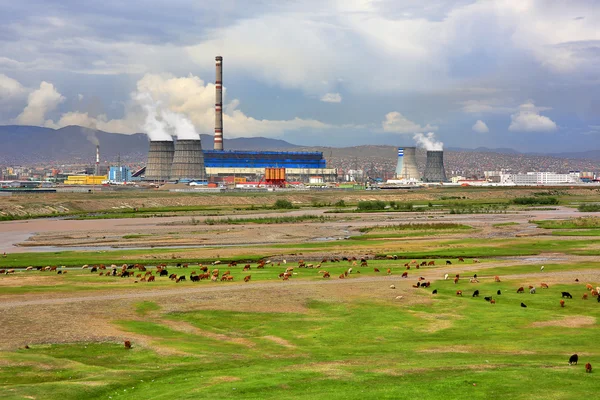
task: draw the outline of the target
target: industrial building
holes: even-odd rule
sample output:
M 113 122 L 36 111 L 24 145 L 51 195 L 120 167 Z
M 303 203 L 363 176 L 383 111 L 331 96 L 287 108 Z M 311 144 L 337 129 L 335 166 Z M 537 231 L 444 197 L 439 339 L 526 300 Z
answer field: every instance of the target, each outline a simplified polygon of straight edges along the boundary
M 102 184 L 106 182 L 108 178 L 106 175 L 70 175 L 64 182 L 65 185 L 98 185 Z
M 431 183 L 436 182 L 448 182 L 448 180 L 445 171 L 443 160 L 443 151 L 434 151 L 428 150 L 427 153 L 426 164 L 423 176 L 423 181 Z
M 308 182 L 312 178 L 319 177 L 325 182 L 337 181 L 337 169 L 326 168 L 326 162 L 321 152 L 244 151 L 226 151 L 223 146 L 222 85 L 223 60 L 222 56 L 216 56 L 215 102 L 215 117 L 214 150 L 203 150 L 199 140 L 155 141 L 151 141 L 144 180 L 157 182 L 176 181 L 188 181 L 221 180 L 225 177 L 235 176 L 256 180 L 264 178 L 266 168 L 284 168 L 288 179 Z

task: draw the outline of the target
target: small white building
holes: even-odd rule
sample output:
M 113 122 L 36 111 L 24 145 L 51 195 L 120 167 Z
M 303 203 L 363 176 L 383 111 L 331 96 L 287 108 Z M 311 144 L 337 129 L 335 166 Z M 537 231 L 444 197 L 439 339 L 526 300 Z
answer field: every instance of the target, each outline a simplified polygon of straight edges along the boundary
M 559 174 L 552 172 L 528 172 L 525 174 L 500 174 L 500 183 L 505 184 L 512 184 L 522 186 L 549 185 L 574 184 L 580 183 L 581 181 L 578 173 Z

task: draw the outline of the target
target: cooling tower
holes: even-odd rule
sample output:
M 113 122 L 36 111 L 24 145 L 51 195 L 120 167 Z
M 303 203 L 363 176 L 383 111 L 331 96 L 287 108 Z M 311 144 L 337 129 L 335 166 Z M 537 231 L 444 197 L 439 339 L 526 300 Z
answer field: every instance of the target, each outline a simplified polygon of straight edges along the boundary
M 403 168 L 403 159 L 404 149 L 402 148 L 398 148 L 398 157 L 397 164 L 395 172 L 395 177 L 396 179 L 400 179 Z
M 175 180 L 181 180 L 185 179 L 194 180 L 204 180 L 206 176 L 205 170 L 204 157 L 200 140 L 178 140 L 175 144 L 175 149 L 171 171 L 170 179 Z
M 399 156 L 398 165 L 401 166 L 400 172 L 398 174 L 398 166 L 396 171 L 396 179 L 415 180 L 420 180 L 420 175 L 417 167 L 416 158 L 416 147 L 403 147 L 403 154 L 400 158 L 400 147 L 399 150 Z
M 215 105 L 215 123 L 214 146 L 214 150 L 223 150 L 223 129 L 222 106 L 222 57 L 217 55 L 216 59 L 216 77 L 215 86 L 216 90 Z
M 147 165 L 146 167 L 145 180 L 152 181 L 169 181 L 171 170 L 174 154 L 174 143 L 171 141 L 150 141 L 150 145 Z
M 447 182 L 443 161 L 443 151 L 427 151 L 426 165 L 423 177 L 423 182 Z

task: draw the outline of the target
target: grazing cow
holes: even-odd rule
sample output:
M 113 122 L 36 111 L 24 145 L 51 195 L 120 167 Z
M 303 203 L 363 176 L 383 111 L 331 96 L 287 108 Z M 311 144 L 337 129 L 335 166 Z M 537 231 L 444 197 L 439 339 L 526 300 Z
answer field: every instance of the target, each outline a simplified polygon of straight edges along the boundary
M 517 289 L 517 293 L 524 293 L 524 287 L 520 287 Z
M 573 364 L 577 365 L 578 360 L 578 356 L 577 354 L 573 354 L 569 359 L 569 365 L 573 365 Z
M 432 294 L 437 294 L 438 293 L 437 289 L 434 289 L 432 292 Z
M 251 270 L 251 268 L 250 264 L 246 264 L 243 269 L 243 271 L 247 271 Z
M 463 294 L 464 293 L 460 290 L 456 291 L 456 293 L 457 296 L 462 296 Z
M 211 279 L 212 282 L 217 282 L 218 278 L 216 276 L 212 275 L 210 279 Z
M 177 275 L 175 274 L 171 274 L 170 276 L 169 274 L 169 279 L 172 280 L 173 280 L 177 279 Z
M 435 261 L 431 261 L 427 263 L 427 266 L 434 266 L 435 265 Z
M 480 260 L 476 258 L 474 260 L 473 258 L 473 263 L 480 263 Z
M 368 266 L 366 259 L 365 261 L 361 261 L 361 267 L 365 267 Z
M 499 290 L 501 289 L 497 290 L 497 295 L 501 295 L 501 290 Z
M 564 300 L 560 300 L 560 304 L 562 308 L 563 307 L 565 306 L 565 301 Z
M 406 278 L 408 277 L 408 273 L 406 271 L 404 272 L 403 272 L 401 276 L 402 278 Z
M 541 288 L 544 289 L 548 289 L 549 287 L 547 283 L 541 283 Z
M 544 270 L 544 266 L 541 266 L 540 271 L 543 271 Z
M 484 300 L 489 302 L 490 300 L 491 302 L 492 298 L 491 296 L 487 297 L 484 297 Z
M 97 267 L 95 266 L 91 268 L 90 272 L 93 273 L 97 272 Z
M 205 273 L 209 272 L 208 271 L 208 267 L 206 266 L 201 266 L 200 269 L 202 271 Z
M 5 274 L 6 273 L 6 269 L 0 269 L 0 274 Z
M 590 291 L 593 289 L 593 286 L 590 284 L 586 284 L 586 288 L 589 292 Z
M 588 298 L 588 294 L 586 293 L 584 294 L 583 294 L 582 298 L 583 300 L 587 300 Z
M 339 279 L 344 279 L 345 277 L 345 275 L 344 274 L 340 274 L 339 277 Z
M 592 296 L 594 297 L 598 296 L 598 291 L 594 290 L 592 290 L 591 293 Z
M 458 258 L 459 263 L 460 262 L 464 262 L 464 260 L 461 256 L 460 258 Z
M 490 304 L 496 304 L 496 301 L 493 299 L 491 299 L 490 302 Z
M 374 268 L 374 272 L 378 273 L 379 272 L 381 271 L 377 268 Z
M 501 281 L 499 277 L 500 276 L 495 276 L 494 279 L 495 282 L 501 282 Z
M 159 274 L 159 276 L 168 276 L 169 274 L 167 270 L 166 269 L 162 269 Z
M 479 280 L 475 278 L 470 278 L 469 282 L 472 283 L 479 283 Z
M 249 282 L 251 279 L 251 275 L 246 276 L 244 278 L 244 282 Z
M 454 284 L 458 284 L 457 283 L 459 279 L 460 278 L 456 277 L 454 279 Z
M 521 307 L 523 308 L 527 308 L 527 306 L 523 303 L 521 303 Z
M 221 281 L 226 281 L 228 276 L 227 275 L 223 275 L 221 278 Z
M 353 270 L 352 268 L 349 268 L 347 271 L 348 274 L 351 274 Z
M 597 302 L 600 303 L 600 296 L 597 297 Z
M 534 288 L 534 286 L 530 285 L 529 284 L 528 289 L 530 289 Z
M 449 276 L 447 273 L 444 275 L 444 280 L 447 280 Z
M 479 295 L 479 290 L 475 290 L 472 296 L 473 297 L 478 297 Z
M 227 275 L 229 276 L 226 276 L 226 280 L 229 281 L 233 281 L 234 279 L 235 278 L 231 275 Z
M 446 265 L 452 265 L 452 262 L 450 260 L 446 260 Z
M 127 341 L 124 342 L 124 345 L 125 349 L 131 349 L 132 347 L 131 342 L 127 340 Z
M 62 274 L 63 271 L 62 270 L 58 270 L 57 273 L 58 274 Z M 7 274 L 11 271 L 10 269 L 8 272 L 7 270 Z
M 389 267 L 387 270 L 387 275 L 391 275 L 391 270 Z
M 147 281 L 150 282 L 154 282 L 155 280 L 155 276 L 149 276 Z
M 529 294 L 535 294 L 536 293 L 536 289 L 535 288 L 531 288 L 529 292 L 531 293 Z
M 592 371 L 592 367 L 590 363 L 589 362 L 585 364 L 585 367 L 586 373 L 591 373 Z
M 577 278 L 576 277 L 575 282 L 579 282 L 579 279 Z
M 180 276 L 177 280 L 178 281 L 185 281 L 186 279 L 185 275 Z
M 563 298 L 567 298 L 572 299 L 572 295 L 568 292 L 560 292 L 562 293 L 561 297 Z
M 416 265 L 418 266 L 425 266 L 427 265 L 427 261 L 424 261 L 419 264 Z
M 329 272 L 325 272 L 323 275 L 323 278 L 330 278 L 330 274 Z
M 199 282 L 200 280 L 200 276 L 196 275 L 190 275 L 190 281 L 195 282 Z

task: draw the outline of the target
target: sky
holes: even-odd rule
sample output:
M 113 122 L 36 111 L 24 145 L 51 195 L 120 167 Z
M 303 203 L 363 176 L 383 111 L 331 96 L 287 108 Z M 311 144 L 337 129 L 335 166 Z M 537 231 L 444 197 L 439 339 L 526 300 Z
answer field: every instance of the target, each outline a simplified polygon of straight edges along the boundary
M 415 145 L 415 133 L 430 134 L 445 146 L 469 148 L 510 148 L 526 152 L 555 152 L 600 149 L 600 4 L 595 0 L 538 1 L 534 0 L 427 0 L 169 0 L 102 0 L 0 0 L 0 124 L 34 125 L 55 128 L 78 125 L 125 134 L 148 131 L 150 118 L 161 122 L 169 112 L 189 121 L 198 133 L 214 133 L 215 55 L 224 57 L 224 137 L 260 137 L 284 139 L 294 144 L 342 147 L 367 144 Z

